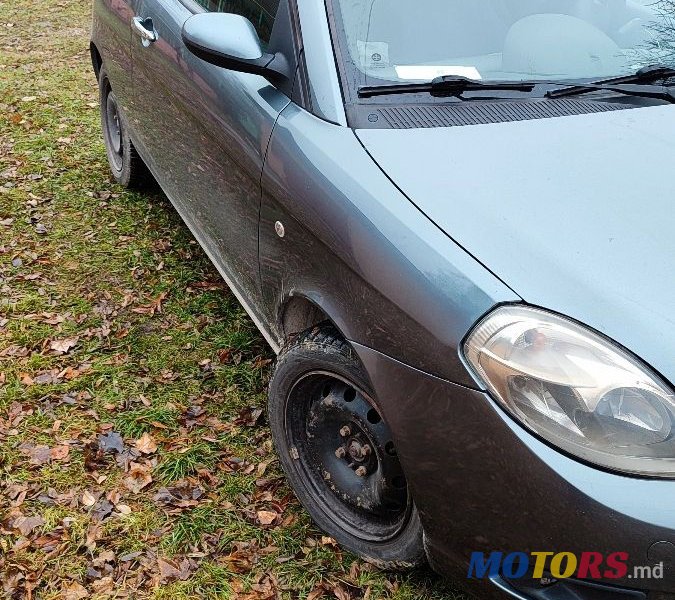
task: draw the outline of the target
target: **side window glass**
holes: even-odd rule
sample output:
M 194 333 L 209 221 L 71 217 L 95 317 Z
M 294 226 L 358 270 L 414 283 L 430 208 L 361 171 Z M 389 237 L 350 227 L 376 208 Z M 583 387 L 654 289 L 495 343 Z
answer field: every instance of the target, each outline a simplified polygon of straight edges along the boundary
M 280 0 L 195 0 L 195 2 L 210 12 L 222 12 L 238 14 L 244 16 L 252 22 L 256 29 L 262 43 L 265 48 L 270 42 L 273 27 L 279 6 Z

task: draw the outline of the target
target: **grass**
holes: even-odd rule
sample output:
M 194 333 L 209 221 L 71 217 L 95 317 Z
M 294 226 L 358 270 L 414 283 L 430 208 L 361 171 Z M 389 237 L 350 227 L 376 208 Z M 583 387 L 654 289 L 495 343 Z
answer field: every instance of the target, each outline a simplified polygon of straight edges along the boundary
M 230 520 L 231 516 L 227 512 L 213 505 L 205 505 L 185 512 L 173 523 L 171 531 L 163 540 L 163 548 L 171 553 L 176 553 L 196 545 L 201 542 L 203 535 L 212 535 L 220 529 L 222 523 Z
M 167 452 L 156 470 L 157 477 L 164 483 L 171 483 L 195 474 L 199 467 L 211 467 L 215 460 L 215 454 L 212 448 L 209 444 L 198 442 L 187 446 L 179 451 Z
M 0 0 L 0 577 L 8 596 L 44 599 L 98 597 L 175 599 L 192 598 L 305 598 L 312 592 L 328 597 L 394 599 L 452 599 L 460 596 L 429 571 L 395 574 L 378 572 L 324 539 L 297 504 L 279 471 L 266 425 L 245 426 L 238 417 L 245 408 L 264 408 L 269 349 L 165 198 L 158 192 L 137 195 L 111 184 L 100 134 L 97 90 L 88 55 L 90 4 L 84 0 L 47 0 L 37 8 L 26 0 Z M 123 441 L 122 453 L 99 451 L 99 437 L 117 432 Z M 270 526 L 259 525 L 257 512 L 279 510 L 278 522 Z M 51 349 L 53 342 L 74 338 L 76 344 L 64 354 Z M 20 530 L 18 516 L 38 518 L 30 531 Z M 157 448 L 143 453 L 135 447 L 148 435 Z M 142 309 L 162 296 L 161 309 L 152 314 Z M 168 488 L 176 500 L 167 502 L 163 489 Z M 229 355 L 241 357 L 241 361 L 220 360 Z
M 144 433 L 152 431 L 156 428 L 158 423 L 166 427 L 170 430 L 177 426 L 179 413 L 174 406 L 163 404 L 154 407 L 125 410 L 116 415 L 114 422 L 116 430 L 127 437 L 140 438 Z

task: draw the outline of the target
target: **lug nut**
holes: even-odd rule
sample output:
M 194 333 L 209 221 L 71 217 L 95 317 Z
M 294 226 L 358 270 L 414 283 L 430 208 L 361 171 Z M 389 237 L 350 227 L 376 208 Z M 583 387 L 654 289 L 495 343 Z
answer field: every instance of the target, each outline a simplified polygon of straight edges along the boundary
M 367 472 L 367 470 L 365 466 L 361 466 L 357 468 L 355 472 L 357 476 L 362 477 L 366 476 Z
M 364 458 L 370 455 L 372 451 L 370 446 L 367 444 L 363 446 L 361 450 L 361 456 Z
M 344 458 L 346 455 L 346 451 L 344 447 L 339 447 L 335 452 L 335 456 L 340 459 Z
M 339 432 L 342 437 L 348 437 L 351 435 L 351 431 L 350 427 L 345 425 L 345 426 L 342 427 Z

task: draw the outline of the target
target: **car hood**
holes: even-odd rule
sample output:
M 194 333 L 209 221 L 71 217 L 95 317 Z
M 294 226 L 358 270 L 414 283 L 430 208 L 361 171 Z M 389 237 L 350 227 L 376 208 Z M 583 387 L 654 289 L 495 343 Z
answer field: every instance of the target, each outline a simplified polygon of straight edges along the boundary
M 460 127 L 405 130 L 357 130 L 356 135 L 379 166 L 421 211 L 528 303 L 541 306 L 579 320 L 621 343 L 675 384 L 675 187 L 672 176 L 675 166 L 675 106 L 658 106 L 597 114 L 520 122 Z

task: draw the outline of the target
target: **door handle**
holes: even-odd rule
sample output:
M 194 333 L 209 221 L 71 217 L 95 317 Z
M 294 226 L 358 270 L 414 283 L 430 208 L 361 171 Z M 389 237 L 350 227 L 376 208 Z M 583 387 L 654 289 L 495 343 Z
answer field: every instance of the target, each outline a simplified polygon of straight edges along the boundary
M 144 47 L 147 47 L 158 40 L 158 35 L 154 28 L 153 22 L 151 18 L 144 19 L 140 17 L 134 17 L 132 23 L 134 31 L 141 39 Z

